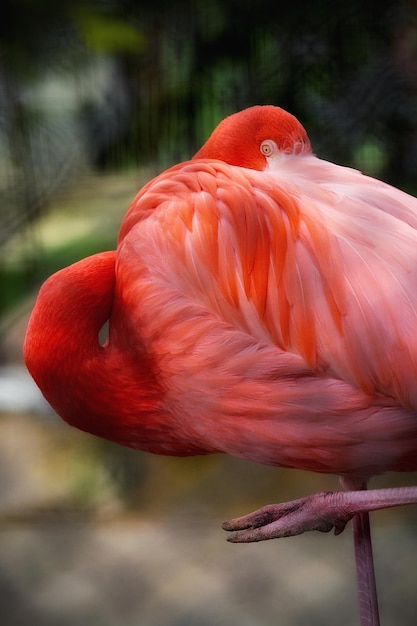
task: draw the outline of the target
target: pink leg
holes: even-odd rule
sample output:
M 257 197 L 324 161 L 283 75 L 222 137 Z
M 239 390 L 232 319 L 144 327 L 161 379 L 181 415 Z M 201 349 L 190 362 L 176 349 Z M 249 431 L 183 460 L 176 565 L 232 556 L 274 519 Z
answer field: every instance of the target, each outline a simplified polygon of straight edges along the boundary
M 379 611 L 373 558 L 369 518 L 368 512 L 353 516 L 352 522 L 355 556 L 357 583 L 361 626 L 380 626 Z
M 353 516 L 375 510 L 409 504 L 417 503 L 417 487 L 403 487 L 389 489 L 322 492 L 290 502 L 281 504 L 268 505 L 247 515 L 224 522 L 222 526 L 224 530 L 232 532 L 227 541 L 238 543 L 248 543 L 301 534 L 307 531 L 316 530 L 323 532 L 327 532 L 334 528 L 336 534 L 340 534 Z
M 227 539 L 235 543 L 245 543 L 296 535 L 311 530 L 327 532 L 334 528 L 336 534 L 340 534 L 344 529 L 348 521 L 352 520 L 361 622 L 361 626 L 379 626 L 379 617 L 368 512 L 374 510 L 409 504 L 417 503 L 417 487 L 397 488 L 366 491 L 366 489 L 351 491 L 325 492 L 283 504 L 268 505 L 250 514 L 223 523 L 223 529 L 234 532 Z M 341 481 L 346 488 L 357 487 L 358 483 L 345 479 Z
M 355 555 L 356 573 L 361 626 L 380 626 L 378 601 L 372 547 L 370 527 L 369 513 L 366 511 L 353 516 L 352 521 L 352 526 Z M 366 484 L 362 485 L 354 481 L 346 479 L 341 479 L 342 484 L 345 489 L 361 488 L 366 491 Z

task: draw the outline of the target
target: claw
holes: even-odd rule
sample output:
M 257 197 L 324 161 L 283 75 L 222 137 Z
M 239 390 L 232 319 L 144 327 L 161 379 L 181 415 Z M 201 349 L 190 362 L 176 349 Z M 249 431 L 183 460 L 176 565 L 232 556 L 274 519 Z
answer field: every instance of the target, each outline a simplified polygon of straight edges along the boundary
M 338 507 L 338 493 L 328 492 L 330 493 L 321 493 L 287 503 L 265 506 L 247 515 L 224 522 L 221 527 L 232 534 L 226 539 L 233 543 L 243 543 L 256 542 L 276 538 L 294 536 L 309 531 L 329 532 L 334 527 L 336 536 L 341 533 L 353 515 Z

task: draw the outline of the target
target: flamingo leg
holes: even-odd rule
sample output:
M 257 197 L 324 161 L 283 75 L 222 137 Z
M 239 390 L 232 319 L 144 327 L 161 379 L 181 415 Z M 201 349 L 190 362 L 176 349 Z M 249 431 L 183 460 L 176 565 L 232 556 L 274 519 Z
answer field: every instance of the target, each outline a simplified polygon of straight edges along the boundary
M 369 513 L 366 511 L 353 516 L 352 521 L 352 526 L 355 557 L 356 573 L 359 607 L 361 626 L 380 626 L 378 601 L 375 574 L 371 536 Z M 366 484 L 361 484 L 355 481 L 344 478 L 342 478 L 341 483 L 346 490 L 357 488 L 367 490 Z
M 297 535 L 309 531 L 316 530 L 322 532 L 329 532 L 333 527 L 336 535 L 341 533 L 353 516 L 375 510 L 417 503 L 417 486 L 386 489 L 322 492 L 286 503 L 268 505 L 247 515 L 224 522 L 222 526 L 224 530 L 231 532 L 227 540 L 234 543 L 246 543 Z
M 354 516 L 352 519 L 352 524 L 355 554 L 356 572 L 361 626 L 380 626 L 379 611 L 375 576 L 370 529 L 369 516 L 368 511 Z
M 417 503 L 417 487 L 407 487 L 367 491 L 364 485 L 359 489 L 360 484 L 349 479 L 342 479 L 342 483 L 347 490 L 355 486 L 357 490 L 330 492 L 323 492 L 284 504 L 268 505 L 247 515 L 223 523 L 223 529 L 232 533 L 227 540 L 236 543 L 245 543 L 296 535 L 311 530 L 327 532 L 334 528 L 336 534 L 340 534 L 344 529 L 348 521 L 352 520 L 361 626 L 380 626 L 369 520 L 369 511 L 409 504 Z

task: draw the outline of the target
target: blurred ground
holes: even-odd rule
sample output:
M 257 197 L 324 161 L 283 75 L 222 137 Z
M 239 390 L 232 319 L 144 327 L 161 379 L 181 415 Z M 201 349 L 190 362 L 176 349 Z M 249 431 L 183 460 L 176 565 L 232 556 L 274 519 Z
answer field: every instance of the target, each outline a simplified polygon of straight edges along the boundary
M 290 500 L 318 490 L 339 488 L 337 478 L 268 468 L 221 456 L 192 459 L 161 458 L 125 450 L 69 428 L 51 413 L 24 372 L 20 355 L 24 331 L 35 293 L 9 317 L 5 349 L 9 362 L 0 372 L 0 620 L 6 626 L 216 626 L 273 626 L 358 625 L 358 616 L 350 528 L 340 536 L 311 534 L 295 538 L 245 546 L 227 544 L 220 526 L 223 519 L 240 515 L 269 502 Z M 416 506 L 373 514 L 374 547 L 383 626 L 410 626 L 415 624 L 417 569 L 417 515 Z M 119 220 L 138 187 L 135 176 L 114 178 L 89 178 L 78 192 L 76 205 L 64 199 L 47 221 L 39 224 L 39 236 L 46 251 L 57 240 L 56 231 L 68 246 L 97 232 L 101 212 L 115 240 Z M 388 477 L 375 480 L 375 485 L 413 484 L 414 476 Z M 10 255 L 10 262 L 19 256 L 17 243 Z M 64 222 L 57 217 L 60 211 L 73 219 Z
M 265 503 L 294 497 L 331 485 L 333 479 L 259 467 L 233 459 L 170 460 L 137 454 L 143 467 L 136 493 L 126 501 L 114 485 L 109 467 L 114 466 L 117 453 L 110 445 L 103 457 L 97 451 L 94 440 L 48 417 L 4 414 L 0 423 L 0 613 L 6 626 L 52 625 L 77 626 L 175 626 L 254 625 L 321 626 L 358 624 L 354 569 L 350 529 L 340 536 L 313 534 L 272 542 L 242 546 L 228 544 L 220 527 L 222 519 L 251 510 Z M 415 625 L 416 556 L 417 552 L 416 514 L 410 509 L 395 513 L 383 512 L 373 516 L 375 556 L 383 625 Z

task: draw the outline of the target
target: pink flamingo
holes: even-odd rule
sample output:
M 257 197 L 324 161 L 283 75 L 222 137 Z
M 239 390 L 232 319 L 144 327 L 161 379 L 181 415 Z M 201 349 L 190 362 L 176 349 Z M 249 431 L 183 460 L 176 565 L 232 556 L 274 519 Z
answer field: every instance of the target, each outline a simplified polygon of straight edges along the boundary
M 353 520 L 362 625 L 379 623 L 369 529 L 368 511 L 417 501 L 416 487 L 364 491 L 370 477 L 386 471 L 413 471 L 417 469 L 417 200 L 393 187 L 348 168 L 329 163 L 314 156 L 305 130 L 292 115 L 274 106 L 255 106 L 224 119 L 192 160 L 169 169 L 147 184 L 135 198 L 121 225 L 117 250 L 92 256 L 54 274 L 42 286 L 29 323 L 24 348 L 26 365 L 48 401 L 63 419 L 81 429 L 124 445 L 160 454 L 181 456 L 222 452 L 262 463 L 340 475 L 345 491 L 320 494 L 289 503 L 270 506 L 223 524 L 233 542 L 250 542 L 297 534 L 310 530 L 341 532 L 348 521 Z M 97 334 L 108 319 L 109 339 L 101 346 Z

